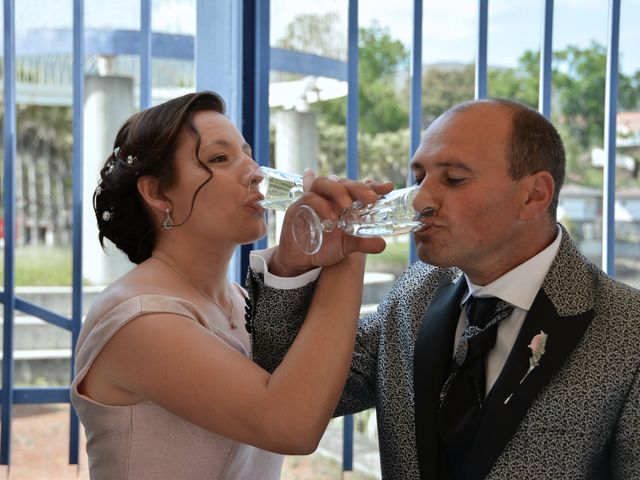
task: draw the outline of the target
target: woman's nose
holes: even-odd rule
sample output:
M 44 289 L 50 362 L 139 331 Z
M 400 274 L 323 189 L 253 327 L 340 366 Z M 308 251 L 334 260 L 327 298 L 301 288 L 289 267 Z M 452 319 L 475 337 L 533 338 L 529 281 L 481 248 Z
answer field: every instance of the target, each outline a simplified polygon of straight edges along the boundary
M 264 174 L 257 163 L 253 160 L 251 160 L 251 164 L 248 164 L 246 172 L 243 176 L 243 183 L 248 186 L 249 190 L 255 191 L 259 191 L 259 185 L 264 179 Z

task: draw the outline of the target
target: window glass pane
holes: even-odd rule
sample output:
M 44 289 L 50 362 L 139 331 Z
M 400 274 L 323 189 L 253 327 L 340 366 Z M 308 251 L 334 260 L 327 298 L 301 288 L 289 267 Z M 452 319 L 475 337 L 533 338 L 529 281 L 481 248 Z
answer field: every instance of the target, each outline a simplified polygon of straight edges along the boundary
M 195 81 L 194 42 L 196 27 L 196 9 L 195 0 L 156 0 L 151 2 L 152 6 L 152 31 L 155 36 L 161 36 L 163 41 L 156 44 L 157 49 L 152 51 L 152 104 L 155 105 L 195 90 Z
M 359 129 L 358 144 L 360 177 L 393 182 L 397 189 L 406 186 L 410 151 L 409 140 L 409 105 L 410 101 L 409 72 L 413 24 L 413 2 L 409 0 L 388 3 L 366 0 L 359 3 L 360 31 L 359 86 Z M 412 239 L 410 234 L 386 238 L 387 246 L 383 254 L 367 256 L 367 274 L 364 305 L 375 305 L 388 291 L 397 275 L 406 268 L 409 256 L 409 244 Z
M 85 179 L 84 258 L 84 275 L 88 283 L 99 288 L 111 282 L 131 268 L 132 264 L 123 253 L 106 239 L 106 253 L 100 248 L 92 200 L 92 195 L 99 178 L 99 170 L 114 146 L 113 142 L 119 128 L 125 120 L 140 108 L 140 72 L 141 64 L 137 49 L 127 49 L 126 45 L 137 45 L 140 37 L 140 2 L 102 2 L 98 0 L 89 0 L 86 5 L 86 29 L 85 102 L 84 106 L 85 125 L 84 160 Z M 195 90 L 194 49 L 195 17 L 195 0 L 185 1 L 164 0 L 151 2 L 152 31 L 154 36 L 151 67 L 152 84 L 151 99 L 152 106 Z
M 424 2 L 423 11 L 423 38 L 422 42 L 423 56 L 423 122 L 425 127 L 439 115 L 454 105 L 473 98 L 474 94 L 474 73 L 477 44 L 477 29 L 478 1 L 454 0 L 452 1 Z
M 503 97 L 524 102 L 534 108 L 538 108 L 539 69 L 542 17 L 541 0 L 527 0 L 515 3 L 504 0 L 493 0 L 489 2 L 488 35 L 488 93 L 490 97 Z
M 69 449 L 69 405 L 59 404 L 40 404 L 38 405 L 17 405 L 13 406 L 11 465 L 11 478 L 22 479 L 66 479 L 89 480 L 88 465 L 86 453 L 84 435 L 81 433 L 79 465 L 68 465 Z
M 138 2 L 88 0 L 85 4 L 85 74 L 83 167 L 84 171 L 83 254 L 83 276 L 88 284 L 95 288 L 100 289 L 130 269 L 132 265 L 121 251 L 105 238 L 106 252 L 103 251 L 98 241 L 96 214 L 93 209 L 93 193 L 98 183 L 100 169 L 113 148 L 113 141 L 123 121 L 139 109 L 139 82 L 140 60 L 136 50 L 124 50 L 125 45 L 137 45 L 139 41 L 140 15 L 140 6 Z
M 16 210 L 15 263 L 16 297 L 67 318 L 71 316 L 72 228 L 72 112 L 71 108 L 72 58 L 72 0 L 61 0 L 56 2 L 17 0 L 15 4 L 16 70 L 16 131 L 15 194 Z M 14 387 L 68 386 L 70 380 L 71 336 L 70 332 L 15 309 L 14 314 Z M 55 453 L 50 448 L 68 445 L 69 407 L 64 405 L 16 405 L 13 410 L 12 461 L 16 467 L 11 473 L 19 478 L 26 468 L 33 472 L 32 458 L 43 458 L 42 473 L 67 471 L 68 455 Z M 60 420 L 66 423 L 66 430 L 43 423 L 43 416 L 55 410 L 62 413 Z
M 558 219 L 569 231 L 581 251 L 597 265 L 601 265 L 602 231 L 602 187 L 603 177 L 602 162 L 604 135 L 604 112 L 608 3 L 604 0 L 587 2 L 557 2 L 554 14 L 554 53 L 552 87 L 552 119 L 561 134 L 565 146 L 567 158 L 567 171 L 565 183 L 560 193 Z
M 637 47 L 640 37 L 640 28 L 637 21 L 640 16 L 640 1 L 621 1 L 620 36 L 619 84 L 617 126 L 617 158 L 618 168 L 615 212 L 616 216 L 616 277 L 636 288 L 640 288 L 640 183 L 639 179 L 640 163 L 640 51 Z
M 279 49 L 271 55 L 281 55 L 278 51 L 285 50 L 280 69 L 276 71 L 273 56 L 269 90 L 271 144 L 270 149 L 271 165 L 278 169 L 300 173 L 306 168 L 311 168 L 322 174 L 345 175 L 345 124 L 347 88 L 346 81 L 319 74 L 307 75 L 300 72 L 300 66 L 311 71 L 321 71 L 321 57 L 346 62 L 348 13 L 346 3 L 337 1 L 321 2 L 300 2 L 294 3 L 283 0 L 271 1 L 271 48 Z M 277 242 L 283 218 L 282 212 L 269 212 L 269 244 Z M 294 54 L 298 52 L 311 55 L 294 60 L 286 54 Z
M 32 4 L 23 0 L 15 3 L 16 67 L 16 118 L 15 203 L 16 207 L 15 266 L 16 296 L 47 310 L 69 318 L 71 312 L 72 230 L 72 191 L 71 170 L 72 166 L 71 107 L 71 37 L 64 32 L 69 28 L 72 8 L 71 0 L 60 1 L 54 6 L 44 2 L 40 7 L 51 15 L 34 16 L 29 14 Z M 14 338 L 14 385 L 65 385 L 69 383 L 70 332 L 15 309 Z
M 336 0 L 314 0 L 302 2 L 292 2 L 288 0 L 272 0 L 270 4 L 271 10 L 270 38 L 272 47 L 289 49 L 346 61 L 347 53 L 347 3 Z

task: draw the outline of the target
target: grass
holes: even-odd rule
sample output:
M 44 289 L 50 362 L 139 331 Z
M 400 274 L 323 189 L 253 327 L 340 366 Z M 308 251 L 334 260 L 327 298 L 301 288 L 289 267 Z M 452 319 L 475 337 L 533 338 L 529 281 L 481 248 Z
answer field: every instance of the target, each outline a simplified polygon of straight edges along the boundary
M 72 274 L 72 254 L 70 248 L 37 246 L 33 247 L 20 247 L 15 249 L 15 286 L 65 286 L 71 284 Z M 4 249 L 3 255 L 0 261 L 0 274 L 3 279 L 4 273 Z
M 392 238 L 386 238 L 387 244 L 385 250 L 380 254 L 367 256 L 367 270 L 392 273 L 397 274 L 401 273 L 408 266 L 409 250 L 409 243 L 407 238 L 400 237 L 396 239 Z
M 72 273 L 72 255 L 71 248 L 35 246 L 17 247 L 15 253 L 15 286 L 66 286 L 71 285 Z M 385 251 L 377 255 L 370 255 L 367 260 L 368 270 L 387 272 L 397 274 L 403 271 L 407 265 L 409 248 L 407 238 L 401 237 L 397 239 L 388 238 Z M 0 279 L 4 274 L 4 254 L 0 259 Z

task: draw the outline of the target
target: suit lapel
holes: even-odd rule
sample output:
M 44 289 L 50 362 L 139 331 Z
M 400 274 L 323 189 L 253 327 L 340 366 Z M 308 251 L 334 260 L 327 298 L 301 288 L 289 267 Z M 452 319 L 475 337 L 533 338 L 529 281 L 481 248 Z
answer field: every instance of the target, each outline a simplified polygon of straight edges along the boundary
M 484 478 L 490 471 L 494 463 L 516 431 L 530 405 L 545 385 L 549 383 L 552 377 L 564 363 L 567 357 L 574 349 L 581 338 L 593 317 L 593 309 L 571 316 L 560 316 L 544 290 L 540 290 L 527 316 L 505 365 L 489 395 L 483 420 L 464 468 L 464 479 Z M 536 368 L 520 383 L 529 368 L 529 361 L 532 353 L 528 346 L 535 335 L 542 331 L 548 335 L 545 352 Z
M 436 416 L 439 404 L 439 395 L 451 363 L 453 352 L 453 342 L 456 328 L 460 313 L 460 301 L 466 289 L 466 283 L 462 275 L 454 284 L 444 274 L 432 301 L 423 318 L 414 349 L 414 389 L 416 440 L 421 478 L 438 478 L 439 456 L 443 454 L 440 448 L 436 424 Z

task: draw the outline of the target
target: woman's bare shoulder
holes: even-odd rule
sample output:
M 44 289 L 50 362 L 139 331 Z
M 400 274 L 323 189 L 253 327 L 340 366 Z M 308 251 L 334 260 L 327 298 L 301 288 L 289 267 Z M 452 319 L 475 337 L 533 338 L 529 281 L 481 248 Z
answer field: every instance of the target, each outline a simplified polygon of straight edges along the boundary
M 130 300 L 147 295 L 153 295 L 172 296 L 176 294 L 165 281 L 163 277 L 157 275 L 152 269 L 146 268 L 142 265 L 139 265 L 106 287 L 93 301 L 87 315 L 87 319 L 91 318 L 96 319 L 101 318 L 120 305 Z

